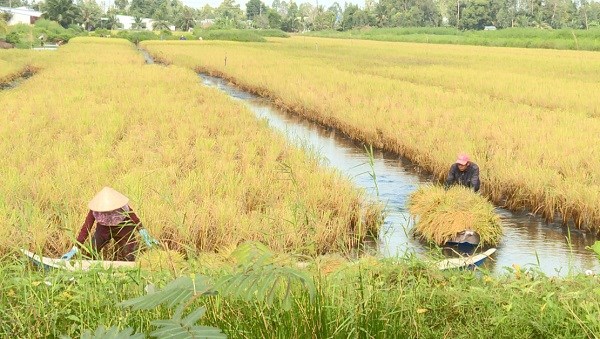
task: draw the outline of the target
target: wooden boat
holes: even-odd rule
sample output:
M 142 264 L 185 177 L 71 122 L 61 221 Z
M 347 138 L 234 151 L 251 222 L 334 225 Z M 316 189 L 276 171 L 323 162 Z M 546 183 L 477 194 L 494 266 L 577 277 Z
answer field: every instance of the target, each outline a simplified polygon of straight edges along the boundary
M 463 257 L 457 258 L 450 258 L 441 261 L 435 264 L 440 270 L 453 269 L 473 269 L 481 265 L 489 256 L 493 254 L 496 250 L 495 248 L 491 248 L 486 251 L 482 253 L 470 256 Z
M 91 260 L 68 260 L 51 258 L 38 255 L 22 248 L 21 251 L 34 264 L 45 269 L 58 269 L 72 271 L 88 271 L 92 269 L 115 269 L 113 268 L 130 269 L 136 267 L 136 262 L 124 261 L 113 261 Z

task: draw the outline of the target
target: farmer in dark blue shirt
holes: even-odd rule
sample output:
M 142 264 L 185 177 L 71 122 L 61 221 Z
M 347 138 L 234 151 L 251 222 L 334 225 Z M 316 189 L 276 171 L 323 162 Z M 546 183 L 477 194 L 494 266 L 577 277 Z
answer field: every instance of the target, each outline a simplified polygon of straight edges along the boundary
M 471 188 L 474 192 L 478 192 L 480 188 L 479 167 L 475 163 L 471 162 L 469 156 L 465 154 L 460 154 L 457 159 L 455 163 L 451 166 L 448 176 L 445 182 L 445 187 L 447 188 L 452 185 L 456 184 Z

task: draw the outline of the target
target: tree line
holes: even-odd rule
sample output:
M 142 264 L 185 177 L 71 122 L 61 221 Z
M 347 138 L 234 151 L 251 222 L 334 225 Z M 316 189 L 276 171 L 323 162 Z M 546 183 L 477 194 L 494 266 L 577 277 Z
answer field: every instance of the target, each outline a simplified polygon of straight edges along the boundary
M 294 1 L 274 0 L 269 6 L 260 0 L 249 0 L 244 9 L 232 0 L 224 0 L 217 8 L 206 5 L 201 8 L 193 8 L 185 5 L 179 0 L 115 0 L 114 5 L 107 9 L 101 8 L 94 0 L 45 0 L 32 5 L 45 13 L 46 18 L 59 22 L 64 28 L 74 24 L 89 30 L 100 28 L 117 29 L 119 25 L 116 14 L 130 15 L 135 18 L 134 28 L 143 28 L 142 18 L 153 18 L 153 28 L 160 31 L 174 25 L 177 30 L 187 31 L 199 25 L 213 25 L 218 28 L 263 28 L 280 29 L 287 32 L 296 32 L 326 30 L 346 30 L 363 27 L 454 27 L 464 30 L 475 30 L 490 26 L 499 28 L 522 27 L 587 29 L 600 26 L 600 2 L 586 0 L 378 0 L 366 0 L 363 6 L 345 3 L 343 7 L 337 2 L 330 6 L 314 5 L 308 2 L 298 3 Z M 0 6 L 12 6 L 27 5 L 27 0 L 0 0 Z

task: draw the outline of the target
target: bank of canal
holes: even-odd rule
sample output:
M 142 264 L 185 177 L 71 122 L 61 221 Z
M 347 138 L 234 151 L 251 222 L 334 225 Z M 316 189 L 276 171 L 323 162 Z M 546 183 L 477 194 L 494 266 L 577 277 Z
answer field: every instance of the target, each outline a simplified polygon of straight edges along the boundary
M 202 83 L 206 86 L 217 88 L 235 99 L 243 101 L 260 119 L 265 119 L 271 127 L 283 133 L 293 142 L 318 152 L 328 165 L 339 170 L 351 178 L 357 186 L 365 189 L 373 197 L 378 197 L 386 206 L 387 215 L 381 230 L 379 241 L 379 251 L 384 256 L 401 256 L 407 252 L 424 253 L 428 249 L 411 236 L 408 230 L 411 222 L 406 205 L 408 197 L 419 185 L 431 182 L 432 178 L 428 175 L 421 174 L 418 169 L 407 160 L 392 153 L 375 150 L 373 156 L 373 167 L 369 166 L 369 157 L 363 145 L 356 143 L 339 132 L 311 122 L 298 116 L 284 112 L 278 109 L 267 100 L 241 90 L 228 84 L 226 80 L 202 74 Z M 507 267 L 518 265 L 523 269 L 534 267 L 551 276 L 563 276 L 569 273 L 579 273 L 589 269 L 600 274 L 600 263 L 593 253 L 584 248 L 593 244 L 596 239 L 593 235 L 582 232 L 576 229 L 569 229 L 558 224 L 549 224 L 527 212 L 516 213 L 500 208 L 496 209 L 502 220 L 504 236 L 492 261 L 487 264 L 488 268 L 498 274 L 505 272 Z M 376 178 L 376 186 L 372 175 L 373 171 Z

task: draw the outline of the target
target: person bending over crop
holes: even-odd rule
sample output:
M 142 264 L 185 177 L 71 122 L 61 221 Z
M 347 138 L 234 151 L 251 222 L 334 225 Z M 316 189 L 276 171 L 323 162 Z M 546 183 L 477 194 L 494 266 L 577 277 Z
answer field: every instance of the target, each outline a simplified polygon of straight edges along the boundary
M 138 217 L 128 205 L 129 199 L 125 196 L 117 191 L 109 187 L 105 187 L 87 204 L 90 210 L 81 229 L 77 238 L 77 243 L 80 244 L 84 243 L 88 237 L 94 223 L 96 223 L 96 229 L 92 239 L 92 250 L 99 252 L 112 239 L 114 239 L 117 251 L 117 259 L 131 261 L 135 260 L 137 245 L 134 231 L 138 229 L 140 235 L 148 247 L 159 243 L 149 235 L 146 229 L 144 229 Z M 72 249 L 61 257 L 62 259 L 69 260 L 80 250 L 75 244 Z
M 471 162 L 469 156 L 465 154 L 460 154 L 457 159 L 455 163 L 451 167 L 448 176 L 445 182 L 446 189 L 452 185 L 456 184 L 471 188 L 476 192 L 478 192 L 480 188 L 479 167 L 475 163 Z

